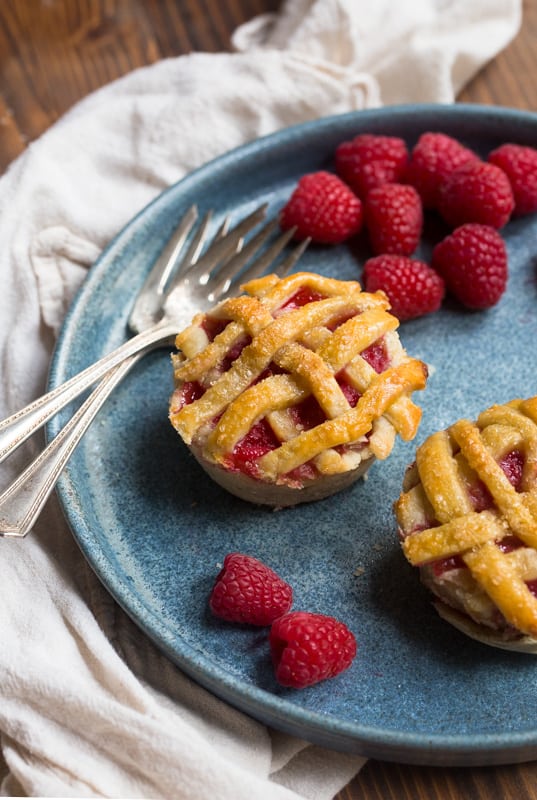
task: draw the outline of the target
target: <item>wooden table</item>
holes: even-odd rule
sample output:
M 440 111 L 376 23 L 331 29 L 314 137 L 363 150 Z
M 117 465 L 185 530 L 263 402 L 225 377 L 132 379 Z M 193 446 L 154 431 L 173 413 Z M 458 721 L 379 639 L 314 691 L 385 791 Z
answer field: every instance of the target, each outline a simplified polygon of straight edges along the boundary
M 229 34 L 241 23 L 260 13 L 277 10 L 281 0 L 94 0 L 0 0 L 0 172 L 35 139 L 83 96 L 137 67 L 196 50 L 220 51 L 229 49 Z M 537 762 L 491 768 L 444 769 L 405 766 L 370 760 L 356 778 L 337 796 L 337 800 L 467 800 L 503 800 L 510 798 L 537 800 Z M 537 0 L 525 0 L 522 30 L 506 50 L 482 70 L 460 95 L 459 101 L 501 105 L 537 110 Z

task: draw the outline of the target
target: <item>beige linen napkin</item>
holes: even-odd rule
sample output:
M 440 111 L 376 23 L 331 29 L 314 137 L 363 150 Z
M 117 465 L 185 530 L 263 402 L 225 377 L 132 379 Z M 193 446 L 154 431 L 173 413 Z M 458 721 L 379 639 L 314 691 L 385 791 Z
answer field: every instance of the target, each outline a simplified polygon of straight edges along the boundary
M 9 414 L 42 392 L 53 343 L 71 299 L 98 253 L 131 217 L 162 190 L 194 168 L 230 148 L 280 128 L 322 116 L 385 103 L 423 101 L 449 102 L 476 70 L 508 43 L 520 26 L 520 0 L 407 0 L 394 5 L 391 0 L 288 0 L 279 14 L 259 17 L 235 32 L 235 54 L 194 54 L 164 61 L 130 74 L 82 101 L 18 159 L 0 181 L 0 355 L 1 359 L 0 416 Z M 2 783 L 2 795 L 255 800 L 329 800 L 359 769 L 364 759 L 327 750 L 273 731 L 233 709 L 194 684 L 158 652 L 112 600 L 88 568 L 66 528 L 56 501 L 51 499 L 33 534 L 24 541 L 0 540 L 0 728 L 2 748 L 8 771 Z M 38 438 L 19 456 L 2 465 L 2 487 L 40 446 Z

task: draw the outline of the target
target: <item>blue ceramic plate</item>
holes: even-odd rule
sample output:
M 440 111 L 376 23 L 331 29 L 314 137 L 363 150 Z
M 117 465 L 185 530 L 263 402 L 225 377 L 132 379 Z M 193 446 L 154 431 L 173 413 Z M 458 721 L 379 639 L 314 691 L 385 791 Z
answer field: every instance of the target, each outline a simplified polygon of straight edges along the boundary
M 168 354 L 164 350 L 146 357 L 107 403 L 73 457 L 59 484 L 59 495 L 74 536 L 102 582 L 134 620 L 186 673 L 229 703 L 272 726 L 329 747 L 384 759 L 427 764 L 496 764 L 537 758 L 537 658 L 494 650 L 464 637 L 437 616 L 415 572 L 404 560 L 397 541 L 392 504 L 399 494 L 405 465 L 412 460 L 415 444 L 398 442 L 388 462 L 374 464 L 366 481 L 331 499 L 276 513 L 241 502 L 213 484 L 191 457 L 167 421 L 167 402 L 173 386 Z M 67 318 L 53 362 L 51 382 L 53 387 L 125 340 L 128 311 L 145 274 L 179 216 L 192 203 L 216 209 L 215 227 L 227 211 L 239 218 L 264 200 L 275 215 L 303 173 L 331 167 L 335 145 L 363 131 L 403 136 L 411 146 L 425 130 L 443 130 L 483 154 L 507 140 L 537 146 L 537 115 L 503 109 L 460 105 L 387 108 L 319 120 L 266 137 L 215 160 L 166 191 L 123 230 L 94 266 Z M 464 416 L 473 417 L 487 405 L 537 393 L 537 284 L 536 280 L 537 220 L 537 216 L 512 221 L 505 229 L 511 273 L 507 292 L 495 309 L 474 314 L 449 303 L 439 313 L 403 324 L 399 332 L 409 352 L 433 367 L 428 388 L 418 398 L 425 415 L 416 441 Z M 218 622 L 208 613 L 207 599 L 219 566 L 229 551 L 244 551 L 268 563 L 294 586 L 295 608 L 336 615 L 355 632 L 360 648 L 352 668 L 335 679 L 301 691 L 282 688 L 274 681 L 265 630 Z M 344 279 L 359 279 L 365 251 L 342 247 L 310 247 L 299 267 Z M 432 222 L 420 254 L 426 257 L 442 229 Z M 67 418 L 63 413 L 48 429 L 51 436 Z

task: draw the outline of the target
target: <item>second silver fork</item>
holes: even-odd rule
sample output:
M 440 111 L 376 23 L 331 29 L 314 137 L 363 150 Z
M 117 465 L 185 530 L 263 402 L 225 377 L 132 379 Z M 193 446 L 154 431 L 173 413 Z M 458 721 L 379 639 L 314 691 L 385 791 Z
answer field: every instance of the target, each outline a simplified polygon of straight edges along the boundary
M 276 260 L 292 236 L 294 231 L 288 231 L 271 243 L 261 255 L 246 267 L 253 257 L 267 241 L 277 225 L 275 221 L 266 225 L 243 246 L 243 238 L 264 218 L 265 206 L 257 209 L 229 232 L 227 220 L 223 223 L 206 252 L 200 255 L 207 237 L 211 214 L 205 217 L 187 246 L 187 241 L 197 217 L 196 209 L 190 209 L 180 222 L 168 244 L 150 272 L 137 298 L 129 319 L 131 329 L 147 332 L 138 335 L 82 373 L 12 417 L 0 423 L 0 460 L 6 457 L 40 426 L 92 383 L 102 378 L 101 382 L 56 437 L 0 496 L 0 536 L 25 537 L 32 528 L 65 465 L 87 429 L 110 394 L 142 356 L 159 344 L 172 341 L 177 331 L 186 325 L 196 311 L 206 309 L 233 293 L 235 280 L 247 281 L 270 269 L 281 276 L 293 267 L 308 243 L 304 241 L 275 266 Z M 16 435 L 12 430 L 17 424 L 24 429 Z M 49 405 L 44 401 L 52 395 Z M 33 426 L 27 421 L 33 417 Z

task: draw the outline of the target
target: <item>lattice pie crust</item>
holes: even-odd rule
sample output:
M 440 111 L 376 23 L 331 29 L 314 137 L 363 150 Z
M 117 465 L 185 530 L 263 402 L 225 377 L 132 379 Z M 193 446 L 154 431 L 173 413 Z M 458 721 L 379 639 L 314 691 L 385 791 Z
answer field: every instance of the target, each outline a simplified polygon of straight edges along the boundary
M 482 413 L 475 423 L 462 419 L 446 430 L 433 434 L 418 448 L 415 463 L 407 472 L 402 493 L 395 507 L 404 552 L 410 563 L 418 567 L 423 581 L 438 598 L 437 609 L 444 618 L 469 635 L 494 646 L 537 653 L 537 397 L 493 406 Z
M 389 304 L 383 293 L 364 293 L 357 282 L 340 281 L 309 273 L 297 273 L 283 279 L 270 275 L 243 285 L 244 295 L 223 301 L 208 314 L 198 314 L 190 326 L 176 337 L 177 354 L 172 356 L 176 387 L 170 403 L 170 421 L 210 476 L 234 494 L 253 502 L 281 506 L 319 499 L 348 486 L 368 469 L 375 458 L 384 459 L 391 453 L 396 433 L 406 440 L 414 437 L 422 414 L 410 398 L 413 391 L 425 387 L 427 371 L 423 363 L 406 355 L 397 335 L 398 320 L 388 313 Z

